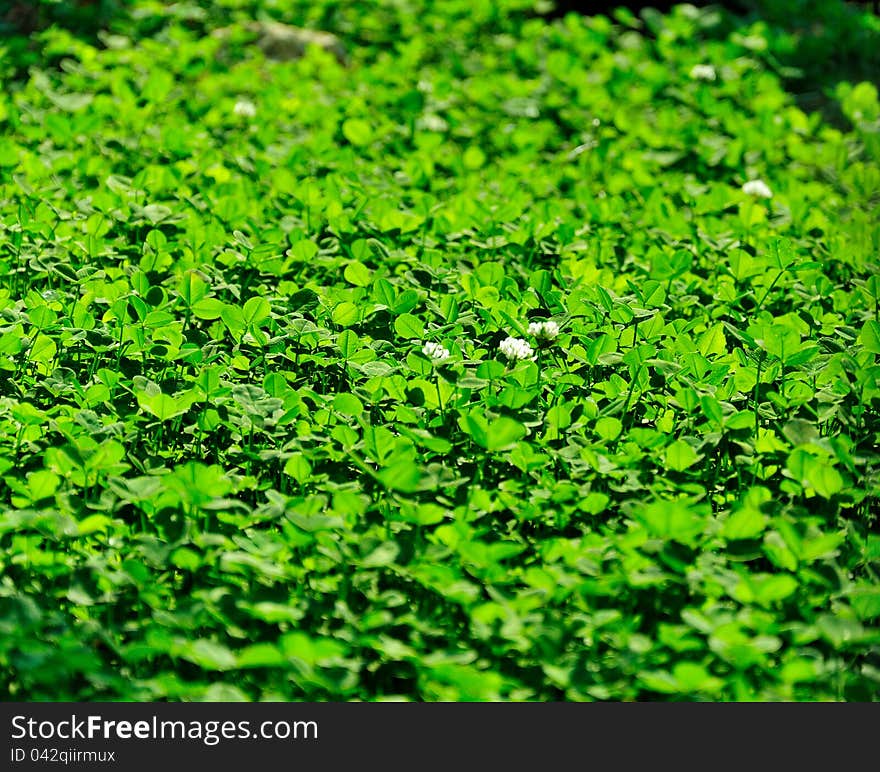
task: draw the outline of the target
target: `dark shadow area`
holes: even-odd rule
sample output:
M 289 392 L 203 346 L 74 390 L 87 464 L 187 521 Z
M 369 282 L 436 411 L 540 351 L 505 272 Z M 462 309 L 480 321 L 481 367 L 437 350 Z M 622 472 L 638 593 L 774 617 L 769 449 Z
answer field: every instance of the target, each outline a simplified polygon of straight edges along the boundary
M 543 16 L 550 19 L 560 18 L 570 13 L 585 15 L 595 15 L 602 14 L 612 17 L 616 8 L 625 8 L 637 15 L 646 8 L 650 8 L 662 13 L 667 13 L 676 5 L 680 4 L 683 0 L 621 0 L 617 2 L 602 2 L 602 0 L 554 0 L 552 9 Z M 708 2 L 700 0 L 695 0 L 689 3 L 696 7 L 721 6 L 733 12 L 746 12 L 746 8 L 742 3 L 731 0 L 731 2 Z
M 722 10 L 722 22 L 714 31 L 714 35 L 725 36 L 759 23 L 763 28 L 761 34 L 768 40 L 764 59 L 782 78 L 787 88 L 795 97 L 799 106 L 806 111 L 821 111 L 827 120 L 837 125 L 847 124 L 833 95 L 838 83 L 868 81 L 880 86 L 880 18 L 877 14 L 880 0 L 864 2 L 845 2 L 841 0 L 723 0 L 713 3 L 695 0 L 689 4 L 699 8 L 713 6 Z M 613 18 L 617 8 L 625 8 L 638 17 L 649 8 L 666 14 L 678 3 L 667 0 L 621 0 L 617 3 L 598 0 L 554 0 L 552 9 L 545 14 L 546 19 L 560 18 L 569 13 L 588 15 L 604 14 Z
M 112 22 L 125 14 L 125 0 L 0 0 L 0 37 L 6 50 L 5 60 L 0 67 L 0 76 L 15 78 L 23 77 L 29 67 L 45 64 L 42 52 L 42 45 L 36 38 L 39 32 L 53 26 L 64 29 L 89 43 L 100 45 L 98 33 L 109 28 Z
M 748 11 L 742 19 L 748 23 L 763 21 L 767 28 L 768 52 L 775 61 L 789 91 L 794 92 L 801 109 L 822 111 L 827 119 L 837 124 L 843 121 L 836 102 L 830 97 L 838 83 L 868 81 L 880 85 L 880 19 L 876 14 L 877 2 L 844 2 L 840 0 L 742 0 Z
M 776 70 L 804 110 L 823 112 L 828 120 L 840 124 L 843 120 L 832 94 L 841 81 L 880 83 L 880 18 L 874 13 L 880 1 L 848 2 L 841 0 L 719 0 L 715 3 L 695 0 L 689 4 L 699 7 L 713 6 L 721 10 L 721 22 L 710 34 L 726 36 L 759 23 L 768 47 L 762 55 L 768 65 Z M 162 12 L 131 18 L 131 0 L 0 0 L 0 35 L 8 52 L 5 66 L 21 77 L 29 66 L 44 64 L 41 44 L 35 34 L 53 25 L 101 47 L 101 30 L 120 30 L 134 38 L 154 35 L 169 18 L 180 16 L 178 10 L 167 16 Z M 673 0 L 547 0 L 539 14 L 550 21 L 572 12 L 584 15 L 604 14 L 614 18 L 616 9 L 625 8 L 638 17 L 649 8 L 667 14 L 677 3 Z M 206 0 L 196 0 L 189 23 L 209 27 L 222 20 L 229 24 L 228 12 Z M 292 0 L 287 11 L 303 17 L 307 9 L 302 3 Z M 238 7 L 238 15 L 256 10 L 257 5 L 246 0 Z M 645 25 L 644 32 L 650 35 L 650 25 Z M 376 0 L 377 14 L 383 5 Z
M 124 3 L 120 0 L 5 0 L 0 6 L 0 36 L 28 36 L 53 24 L 61 26 L 80 36 L 95 36 L 100 29 L 105 27 L 112 17 L 123 10 Z

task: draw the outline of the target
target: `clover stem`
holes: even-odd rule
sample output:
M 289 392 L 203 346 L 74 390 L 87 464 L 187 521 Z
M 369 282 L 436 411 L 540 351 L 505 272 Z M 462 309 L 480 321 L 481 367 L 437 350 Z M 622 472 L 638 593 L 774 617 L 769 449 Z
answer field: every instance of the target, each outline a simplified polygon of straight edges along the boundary
M 440 376 L 435 371 L 435 385 L 437 393 L 438 402 L 438 406 L 442 417 L 443 415 L 444 407 L 442 398 L 441 394 L 440 383 Z
M 757 365 L 757 375 L 753 395 L 753 405 L 755 420 L 755 425 L 756 441 L 759 428 L 758 397 L 763 360 L 759 358 Z
M 782 269 L 777 275 L 771 283 L 765 292 L 763 296 L 756 306 L 755 311 L 756 313 L 760 309 L 774 287 L 785 272 L 785 269 Z
M 752 210 L 754 206 L 754 201 L 750 198 L 747 203 L 745 211 L 746 213 L 746 224 L 745 245 L 749 246 L 751 241 L 752 219 L 751 221 Z

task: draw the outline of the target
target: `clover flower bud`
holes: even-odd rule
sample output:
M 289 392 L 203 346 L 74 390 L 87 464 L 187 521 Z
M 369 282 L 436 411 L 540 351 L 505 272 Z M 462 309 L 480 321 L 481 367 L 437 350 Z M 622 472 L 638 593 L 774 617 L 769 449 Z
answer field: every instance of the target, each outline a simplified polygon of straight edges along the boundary
M 502 354 L 510 361 L 535 359 L 535 355 L 531 347 L 525 340 L 511 337 L 508 337 L 500 343 L 499 347 Z
M 444 347 L 440 344 L 433 341 L 427 341 L 422 348 L 422 353 L 434 363 L 439 363 L 449 358 L 450 354 L 449 350 Z
M 541 321 L 531 322 L 528 327 L 528 334 L 533 336 L 541 341 L 550 341 L 556 338 L 559 333 L 559 327 L 557 323 L 551 320 L 546 321 Z
M 252 102 L 248 100 L 238 100 L 234 106 L 233 111 L 237 116 L 249 118 L 255 117 L 257 112 L 256 105 Z
M 705 64 L 696 64 L 690 71 L 690 77 L 696 80 L 713 81 L 717 79 L 715 68 L 711 65 Z
M 743 193 L 758 198 L 772 198 L 773 194 L 771 190 L 763 180 L 750 180 L 743 184 L 742 189 Z

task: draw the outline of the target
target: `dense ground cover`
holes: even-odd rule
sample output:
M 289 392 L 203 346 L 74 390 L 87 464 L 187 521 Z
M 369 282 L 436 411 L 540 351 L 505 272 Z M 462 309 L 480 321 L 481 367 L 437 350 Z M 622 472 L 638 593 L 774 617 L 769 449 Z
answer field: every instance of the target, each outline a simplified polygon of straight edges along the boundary
M 720 35 L 717 12 L 680 7 L 667 17 L 535 19 L 524 2 L 298 3 L 309 25 L 338 33 L 348 56 L 311 47 L 300 60 L 267 59 L 241 13 L 230 10 L 221 34 L 196 4 L 135 3 L 130 23 L 94 46 L 56 27 L 44 32 L 40 64 L 24 74 L 11 54 L 0 60 L 0 587 L 0 695 L 17 699 L 565 699 L 875 699 L 880 685 L 880 538 L 878 534 L 880 357 L 880 108 L 874 86 L 843 84 L 837 93 L 846 131 L 800 110 L 781 86 L 760 25 Z M 274 10 L 278 3 L 226 3 L 222 7 Z

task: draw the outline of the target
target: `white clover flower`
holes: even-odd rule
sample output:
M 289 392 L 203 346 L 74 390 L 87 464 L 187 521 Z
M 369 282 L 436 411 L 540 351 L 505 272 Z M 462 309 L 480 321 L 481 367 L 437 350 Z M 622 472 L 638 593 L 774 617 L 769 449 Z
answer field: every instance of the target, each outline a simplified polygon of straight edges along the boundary
M 559 333 L 559 327 L 557 323 L 553 321 L 538 321 L 536 322 L 531 322 L 528 327 L 528 334 L 542 341 L 549 341 L 555 339 Z
M 241 117 L 252 118 L 256 116 L 257 110 L 256 105 L 249 100 L 243 99 L 236 102 L 234 106 L 233 111 L 236 115 Z
M 773 194 L 771 190 L 764 181 L 756 179 L 757 180 L 750 180 L 743 184 L 742 188 L 742 192 L 748 195 L 758 198 L 772 198 Z
M 434 363 L 439 363 L 444 361 L 450 357 L 450 351 L 440 344 L 433 341 L 427 341 L 422 348 L 422 353 Z
M 511 337 L 508 337 L 500 343 L 499 347 L 501 352 L 507 359 L 511 361 L 535 359 L 535 355 L 531 347 L 525 340 Z
M 697 80 L 712 81 L 716 80 L 716 70 L 712 65 L 702 64 L 695 64 L 690 72 L 690 78 Z

